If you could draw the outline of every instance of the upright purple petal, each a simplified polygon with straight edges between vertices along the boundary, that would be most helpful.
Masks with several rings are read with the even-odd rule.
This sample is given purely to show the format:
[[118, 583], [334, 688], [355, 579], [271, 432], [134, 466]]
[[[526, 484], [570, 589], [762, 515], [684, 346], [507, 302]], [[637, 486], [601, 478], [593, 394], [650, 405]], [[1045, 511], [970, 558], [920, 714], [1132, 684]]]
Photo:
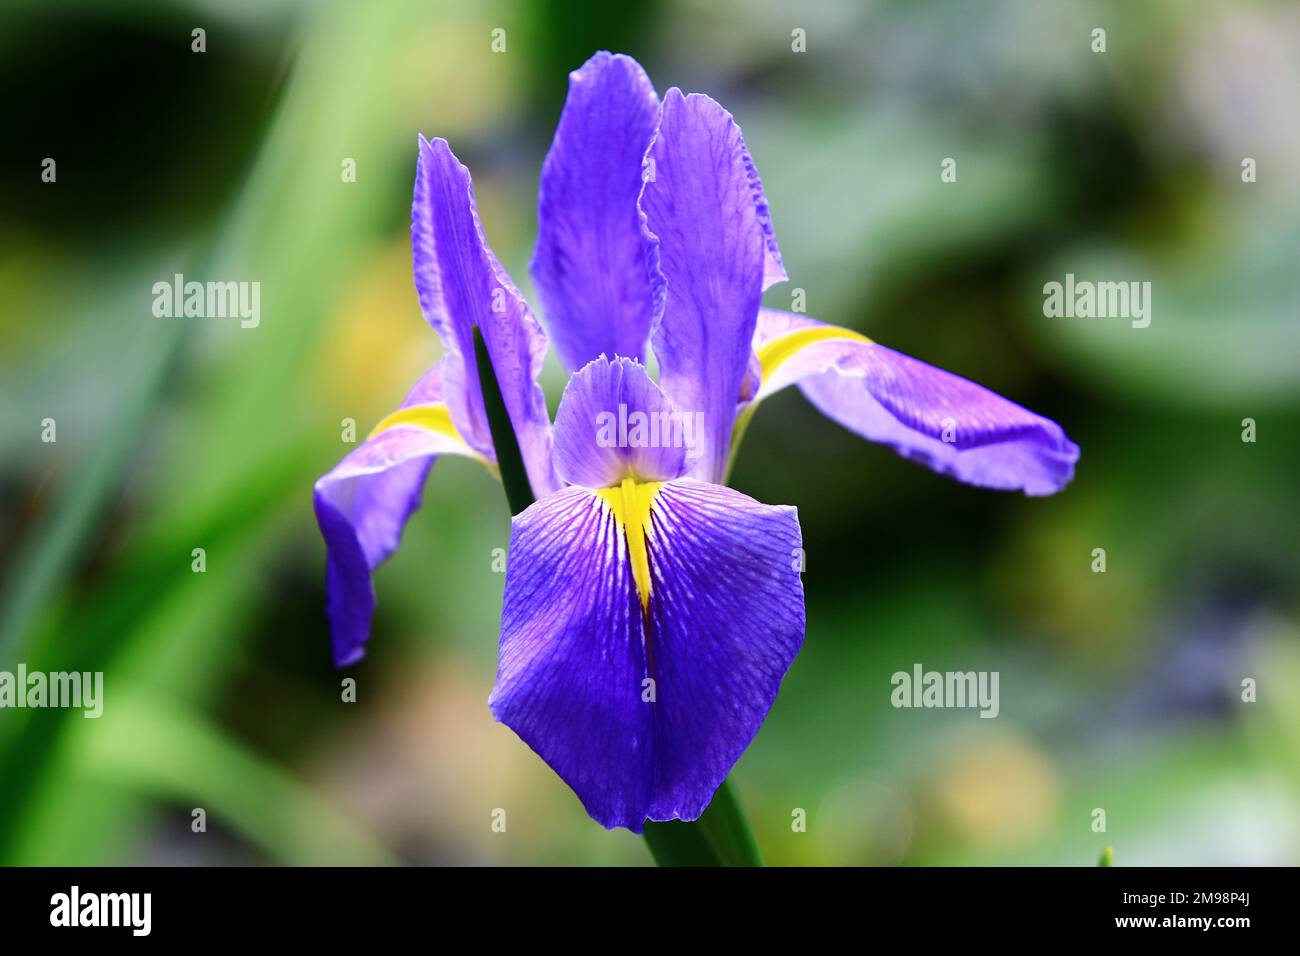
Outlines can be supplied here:
[[685, 97], [674, 87], [664, 99], [659, 130], [648, 154], [648, 177], [640, 201], [666, 293], [664, 314], [652, 332], [652, 343], [661, 368], [661, 384], [677, 409], [684, 414], [703, 413], [705, 426], [692, 476], [719, 482], [725, 471], [735, 414], [750, 357], [757, 314], [764, 283], [784, 277], [759, 179], [739, 128], [728, 113], [710, 98], [696, 94]]
[[487, 244], [478, 217], [470, 175], [442, 139], [427, 141], [421, 137], [411, 225], [415, 281], [422, 310], [446, 347], [446, 399], [457, 427], [471, 447], [488, 455], [492, 445], [474, 354], [473, 327], [481, 330], [535, 495], [541, 497], [558, 487], [551, 462], [549, 421], [544, 395], [536, 380], [545, 358], [546, 337], [523, 298]]
[[754, 343], [764, 374], [756, 401], [796, 382], [810, 401], [829, 417], [866, 439], [887, 445], [901, 455], [968, 484], [1002, 490], [1020, 490], [1029, 495], [1053, 494], [1071, 481], [1079, 450], [1058, 425], [972, 382], [870, 341], [856, 333], [785, 312], [764, 309]]
[[503, 609], [499, 673], [490, 702], [494, 715], [513, 729], [573, 788], [592, 817], [606, 827], [623, 826], [640, 833], [645, 820], [696, 819], [759, 729], [802, 642], [804, 623], [802, 586], [798, 571], [801, 540], [794, 508], [765, 506], [730, 489], [685, 478], [653, 486], [645, 537], [653, 586], [643, 611], [627, 540], [629, 528], [605, 498], [584, 488], [570, 488], [530, 507], [514, 519]]
[[571, 377], [556, 415], [554, 451], [558, 475], [567, 482], [592, 488], [610, 487], [630, 476], [639, 481], [667, 480], [684, 474], [688, 466], [688, 454], [695, 441], [695, 423], [682, 419], [642, 366], [629, 359], [610, 360], [601, 355]]
[[353, 663], [362, 656], [376, 602], [370, 575], [397, 547], [406, 522], [418, 507], [427, 475], [438, 455], [455, 454], [479, 457], [456, 433], [442, 399], [444, 366], [440, 361], [422, 378], [394, 415], [385, 420], [376, 431], [314, 485], [314, 508], [327, 548], [327, 608], [331, 626], [334, 658], [338, 667]]
[[541, 175], [538, 212], [539, 236], [530, 271], [541, 299], [545, 321], [564, 365], [572, 372], [603, 353], [643, 359], [658, 300], [647, 269], [645, 244], [637, 204], [642, 182], [642, 162], [658, 122], [659, 100], [641, 65], [628, 56], [599, 52], [570, 75], [568, 97]]
[[764, 263], [762, 287], [763, 292], [776, 283], [787, 281], [788, 277], [783, 264], [783, 260], [778, 246], [764, 189], [758, 170], [746, 147], [743, 154], [747, 174], [755, 206], [755, 213], [762, 231], [764, 243]]

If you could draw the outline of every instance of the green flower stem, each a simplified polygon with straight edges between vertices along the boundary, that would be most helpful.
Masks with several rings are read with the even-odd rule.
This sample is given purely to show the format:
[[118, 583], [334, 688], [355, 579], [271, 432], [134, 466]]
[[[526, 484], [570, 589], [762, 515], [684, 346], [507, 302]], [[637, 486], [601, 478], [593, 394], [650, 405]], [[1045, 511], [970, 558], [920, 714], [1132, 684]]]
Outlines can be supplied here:
[[736, 462], [741, 444], [752, 419], [758, 403], [754, 401], [749, 404], [737, 417], [733, 427], [730, 450], [723, 480], [724, 485], [729, 483], [730, 475]]
[[729, 780], [725, 779], [701, 817], [693, 822], [672, 821], [660, 823], [646, 822], [644, 836], [654, 862], [660, 866], [743, 866], [762, 867], [764, 863], [749, 823]]
[[[646, 822], [644, 836], [654, 862], [661, 866], [762, 866], [763, 862], [750, 826], [729, 782], [724, 780], [704, 814], [695, 822], [672, 821], [662, 823]], [[503, 486], [511, 513], [516, 516], [535, 501], [522, 458], [486, 345], [477, 326], [473, 332], [476, 363], [491, 435]]]

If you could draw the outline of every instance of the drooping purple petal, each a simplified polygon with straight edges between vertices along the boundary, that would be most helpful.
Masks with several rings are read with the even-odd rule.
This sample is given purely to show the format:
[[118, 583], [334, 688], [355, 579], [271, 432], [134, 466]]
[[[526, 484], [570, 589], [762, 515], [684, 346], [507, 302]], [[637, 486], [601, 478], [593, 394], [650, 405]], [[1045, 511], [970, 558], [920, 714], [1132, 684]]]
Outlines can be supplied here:
[[804, 616], [799, 557], [801, 540], [794, 508], [765, 506], [731, 489], [682, 478], [657, 486], [645, 538], [653, 583], [645, 612], [640, 602], [623, 522], [598, 494], [575, 486], [537, 503], [514, 519], [503, 609], [499, 672], [490, 705], [496, 718], [512, 727], [575, 791], [592, 817], [606, 827], [623, 826], [640, 833], [645, 820], [696, 819], [759, 729], [803, 640]]
[[659, 100], [641, 65], [628, 56], [599, 52], [570, 75], [568, 97], [541, 175], [538, 212], [539, 236], [530, 271], [541, 299], [545, 321], [564, 365], [572, 372], [601, 354], [643, 359], [658, 300], [647, 269], [645, 243], [637, 203], [642, 183], [642, 161], [658, 122]]
[[593, 491], [572, 486], [534, 504], [513, 519], [504, 597], [498, 675], [488, 704], [495, 718], [511, 727], [578, 795], [590, 815], [605, 827], [626, 826], [639, 831], [650, 803], [654, 779], [654, 751], [650, 705], [641, 699], [646, 666], [641, 634], [642, 613], [621, 532], [609, 510]]
[[396, 548], [407, 520], [418, 507], [427, 475], [438, 455], [453, 454], [481, 457], [456, 435], [443, 401], [442, 362], [426, 373], [385, 427], [380, 428], [314, 484], [314, 506], [320, 530], [327, 544], [327, 609], [331, 625], [334, 660], [339, 667], [352, 663], [361, 658], [376, 603], [370, 575]]
[[470, 173], [456, 158], [444, 140], [421, 138], [411, 226], [415, 281], [422, 310], [439, 335], [446, 350], [445, 396], [458, 430], [472, 447], [486, 455], [492, 448], [473, 347], [473, 328], [481, 330], [535, 495], [541, 497], [558, 487], [550, 457], [550, 427], [544, 395], [536, 380], [545, 358], [546, 337], [528, 306], [486, 242], [477, 213]]
[[802, 541], [795, 508], [765, 505], [727, 487], [684, 479], [665, 484], [654, 502], [652, 527], [648, 536], [654, 591], [649, 607], [648, 645], [653, 651], [651, 673], [656, 681], [655, 730], [656, 774], [654, 797], [648, 815], [651, 820], [695, 819], [704, 811], [716, 790], [757, 733], [775, 699], [781, 683], [803, 642], [805, 620], [800, 560]]
[[648, 177], [640, 202], [665, 290], [664, 314], [652, 331], [652, 343], [660, 365], [662, 387], [682, 414], [703, 413], [705, 426], [692, 476], [719, 482], [725, 471], [736, 408], [748, 364], [761, 293], [766, 283], [784, 278], [760, 181], [740, 131], [730, 115], [710, 98], [696, 94], [685, 97], [674, 87], [664, 99], [659, 130], [648, 154]]
[[1029, 495], [1053, 494], [1070, 482], [1080, 450], [1056, 424], [972, 382], [842, 330], [799, 315], [763, 309], [754, 345], [764, 369], [758, 400], [795, 383], [820, 411], [860, 436], [891, 447], [901, 455], [968, 484], [1002, 490], [1022, 490]]
[[688, 453], [696, 440], [696, 423], [682, 418], [640, 364], [624, 357], [612, 361], [601, 355], [572, 376], [556, 413], [554, 451], [558, 475], [567, 482], [592, 488], [610, 487], [630, 476], [639, 481], [668, 480], [684, 474], [688, 466]]

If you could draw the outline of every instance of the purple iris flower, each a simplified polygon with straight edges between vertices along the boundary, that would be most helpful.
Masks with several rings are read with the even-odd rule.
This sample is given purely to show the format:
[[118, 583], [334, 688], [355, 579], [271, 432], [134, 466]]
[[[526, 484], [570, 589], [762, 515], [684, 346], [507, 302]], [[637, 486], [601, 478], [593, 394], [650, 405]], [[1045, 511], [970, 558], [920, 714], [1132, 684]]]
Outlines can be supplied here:
[[[441, 454], [467, 455], [495, 471], [496, 458], [475, 359], [474, 328], [482, 334], [536, 502], [513, 518], [501, 627], [499, 669], [488, 706], [566, 781], [599, 824], [640, 832], [646, 820], [697, 819], [761, 725], [803, 641], [805, 624], [798, 519], [794, 507], [765, 505], [723, 485], [734, 442], [763, 398], [795, 383], [822, 412], [854, 432], [968, 484], [1042, 496], [1069, 482], [1079, 451], [1058, 425], [972, 383], [876, 344], [856, 332], [761, 306], [762, 291], [786, 277], [760, 179], [734, 119], [712, 99], [671, 89], [662, 100], [633, 58], [601, 52], [570, 76], [568, 99], [541, 175], [538, 242], [530, 271], [560, 358], [572, 374], [552, 427], [538, 377], [548, 341], [528, 305], [487, 244], [477, 214], [470, 176], [442, 139], [420, 140], [411, 233], [420, 306], [446, 350], [393, 414], [315, 486], [315, 509], [328, 548], [327, 589], [335, 661], [342, 667], [361, 658], [375, 605], [371, 573], [397, 546], [433, 463]], [[659, 364], [657, 384], [642, 364], [651, 348]]]

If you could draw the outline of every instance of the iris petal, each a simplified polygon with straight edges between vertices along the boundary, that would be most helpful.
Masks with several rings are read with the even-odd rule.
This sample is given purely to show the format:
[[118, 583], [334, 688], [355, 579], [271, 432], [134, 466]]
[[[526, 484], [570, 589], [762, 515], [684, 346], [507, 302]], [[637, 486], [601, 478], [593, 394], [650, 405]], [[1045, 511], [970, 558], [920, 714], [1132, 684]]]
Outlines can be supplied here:
[[646, 262], [646, 248], [637, 203], [642, 183], [642, 161], [658, 123], [659, 101], [652, 84], [638, 63], [629, 57], [600, 52], [570, 76], [568, 97], [541, 175], [538, 212], [539, 236], [531, 267], [548, 328], [564, 365], [572, 372], [603, 353], [643, 359], [657, 303]]
[[513, 519], [502, 615], [498, 674], [488, 704], [495, 718], [511, 727], [578, 795], [590, 815], [607, 828], [621, 825], [640, 831], [651, 799], [654, 782], [654, 747], [649, 705], [641, 699], [646, 666], [641, 630], [642, 613], [625, 544], [612, 513], [593, 491], [572, 486], [534, 504]]
[[422, 310], [444, 344], [446, 400], [454, 423], [471, 447], [490, 456], [492, 445], [475, 359], [472, 333], [475, 325], [481, 330], [520, 449], [534, 494], [540, 497], [558, 488], [550, 453], [550, 425], [544, 395], [536, 380], [545, 358], [546, 337], [523, 298], [485, 240], [478, 217], [470, 175], [442, 139], [427, 141], [421, 136], [411, 226], [415, 281]]
[[497, 719], [507, 724], [571, 786], [593, 818], [608, 828], [623, 826], [640, 833], [646, 820], [695, 819], [757, 733], [803, 640], [804, 614], [798, 555], [802, 543], [794, 508], [765, 506], [731, 489], [684, 478], [645, 488], [648, 519], [642, 526], [651, 584], [648, 603], [643, 610], [627, 536], [631, 523], [597, 493], [574, 486], [535, 504], [514, 519], [503, 609], [499, 672], [489, 705]]
[[642, 366], [629, 359], [610, 360], [601, 355], [571, 377], [556, 415], [554, 451], [557, 471], [564, 481], [593, 488], [610, 487], [631, 476], [643, 481], [676, 478], [687, 471], [689, 447], [696, 442], [695, 423], [679, 416], [659, 387], [650, 379]]
[[764, 370], [756, 401], [795, 383], [821, 412], [858, 435], [892, 448], [899, 454], [968, 484], [1002, 490], [1021, 490], [1030, 495], [1048, 495], [1060, 490], [1071, 480], [1080, 450], [1056, 424], [974, 383], [877, 344], [856, 333], [778, 310], [763, 309], [753, 344]]
[[385, 419], [375, 431], [314, 486], [314, 504], [319, 526], [327, 545], [327, 602], [335, 663], [341, 667], [359, 660], [369, 636], [375, 601], [371, 574], [396, 548], [407, 520], [418, 507], [427, 474], [438, 456], [452, 453], [489, 461], [468, 446], [456, 431], [443, 398], [443, 363], [437, 364], [421, 380], [396, 412]]
[[656, 772], [654, 796], [648, 815], [651, 820], [696, 819], [759, 730], [803, 641], [805, 621], [801, 568], [801, 535], [794, 507], [764, 505], [732, 489], [689, 479], [667, 482], [655, 499], [647, 542], [651, 556], [652, 588], [647, 645], [653, 649], [652, 673], [656, 681], [655, 730]]
[[664, 314], [652, 332], [652, 343], [661, 369], [661, 385], [680, 413], [703, 413], [705, 426], [692, 476], [715, 482], [724, 476], [737, 403], [751, 356], [751, 345], [764, 283], [784, 278], [760, 181], [740, 131], [729, 113], [708, 97], [672, 89], [664, 99], [659, 130], [647, 156], [653, 176], [645, 184], [640, 202], [665, 290]]

